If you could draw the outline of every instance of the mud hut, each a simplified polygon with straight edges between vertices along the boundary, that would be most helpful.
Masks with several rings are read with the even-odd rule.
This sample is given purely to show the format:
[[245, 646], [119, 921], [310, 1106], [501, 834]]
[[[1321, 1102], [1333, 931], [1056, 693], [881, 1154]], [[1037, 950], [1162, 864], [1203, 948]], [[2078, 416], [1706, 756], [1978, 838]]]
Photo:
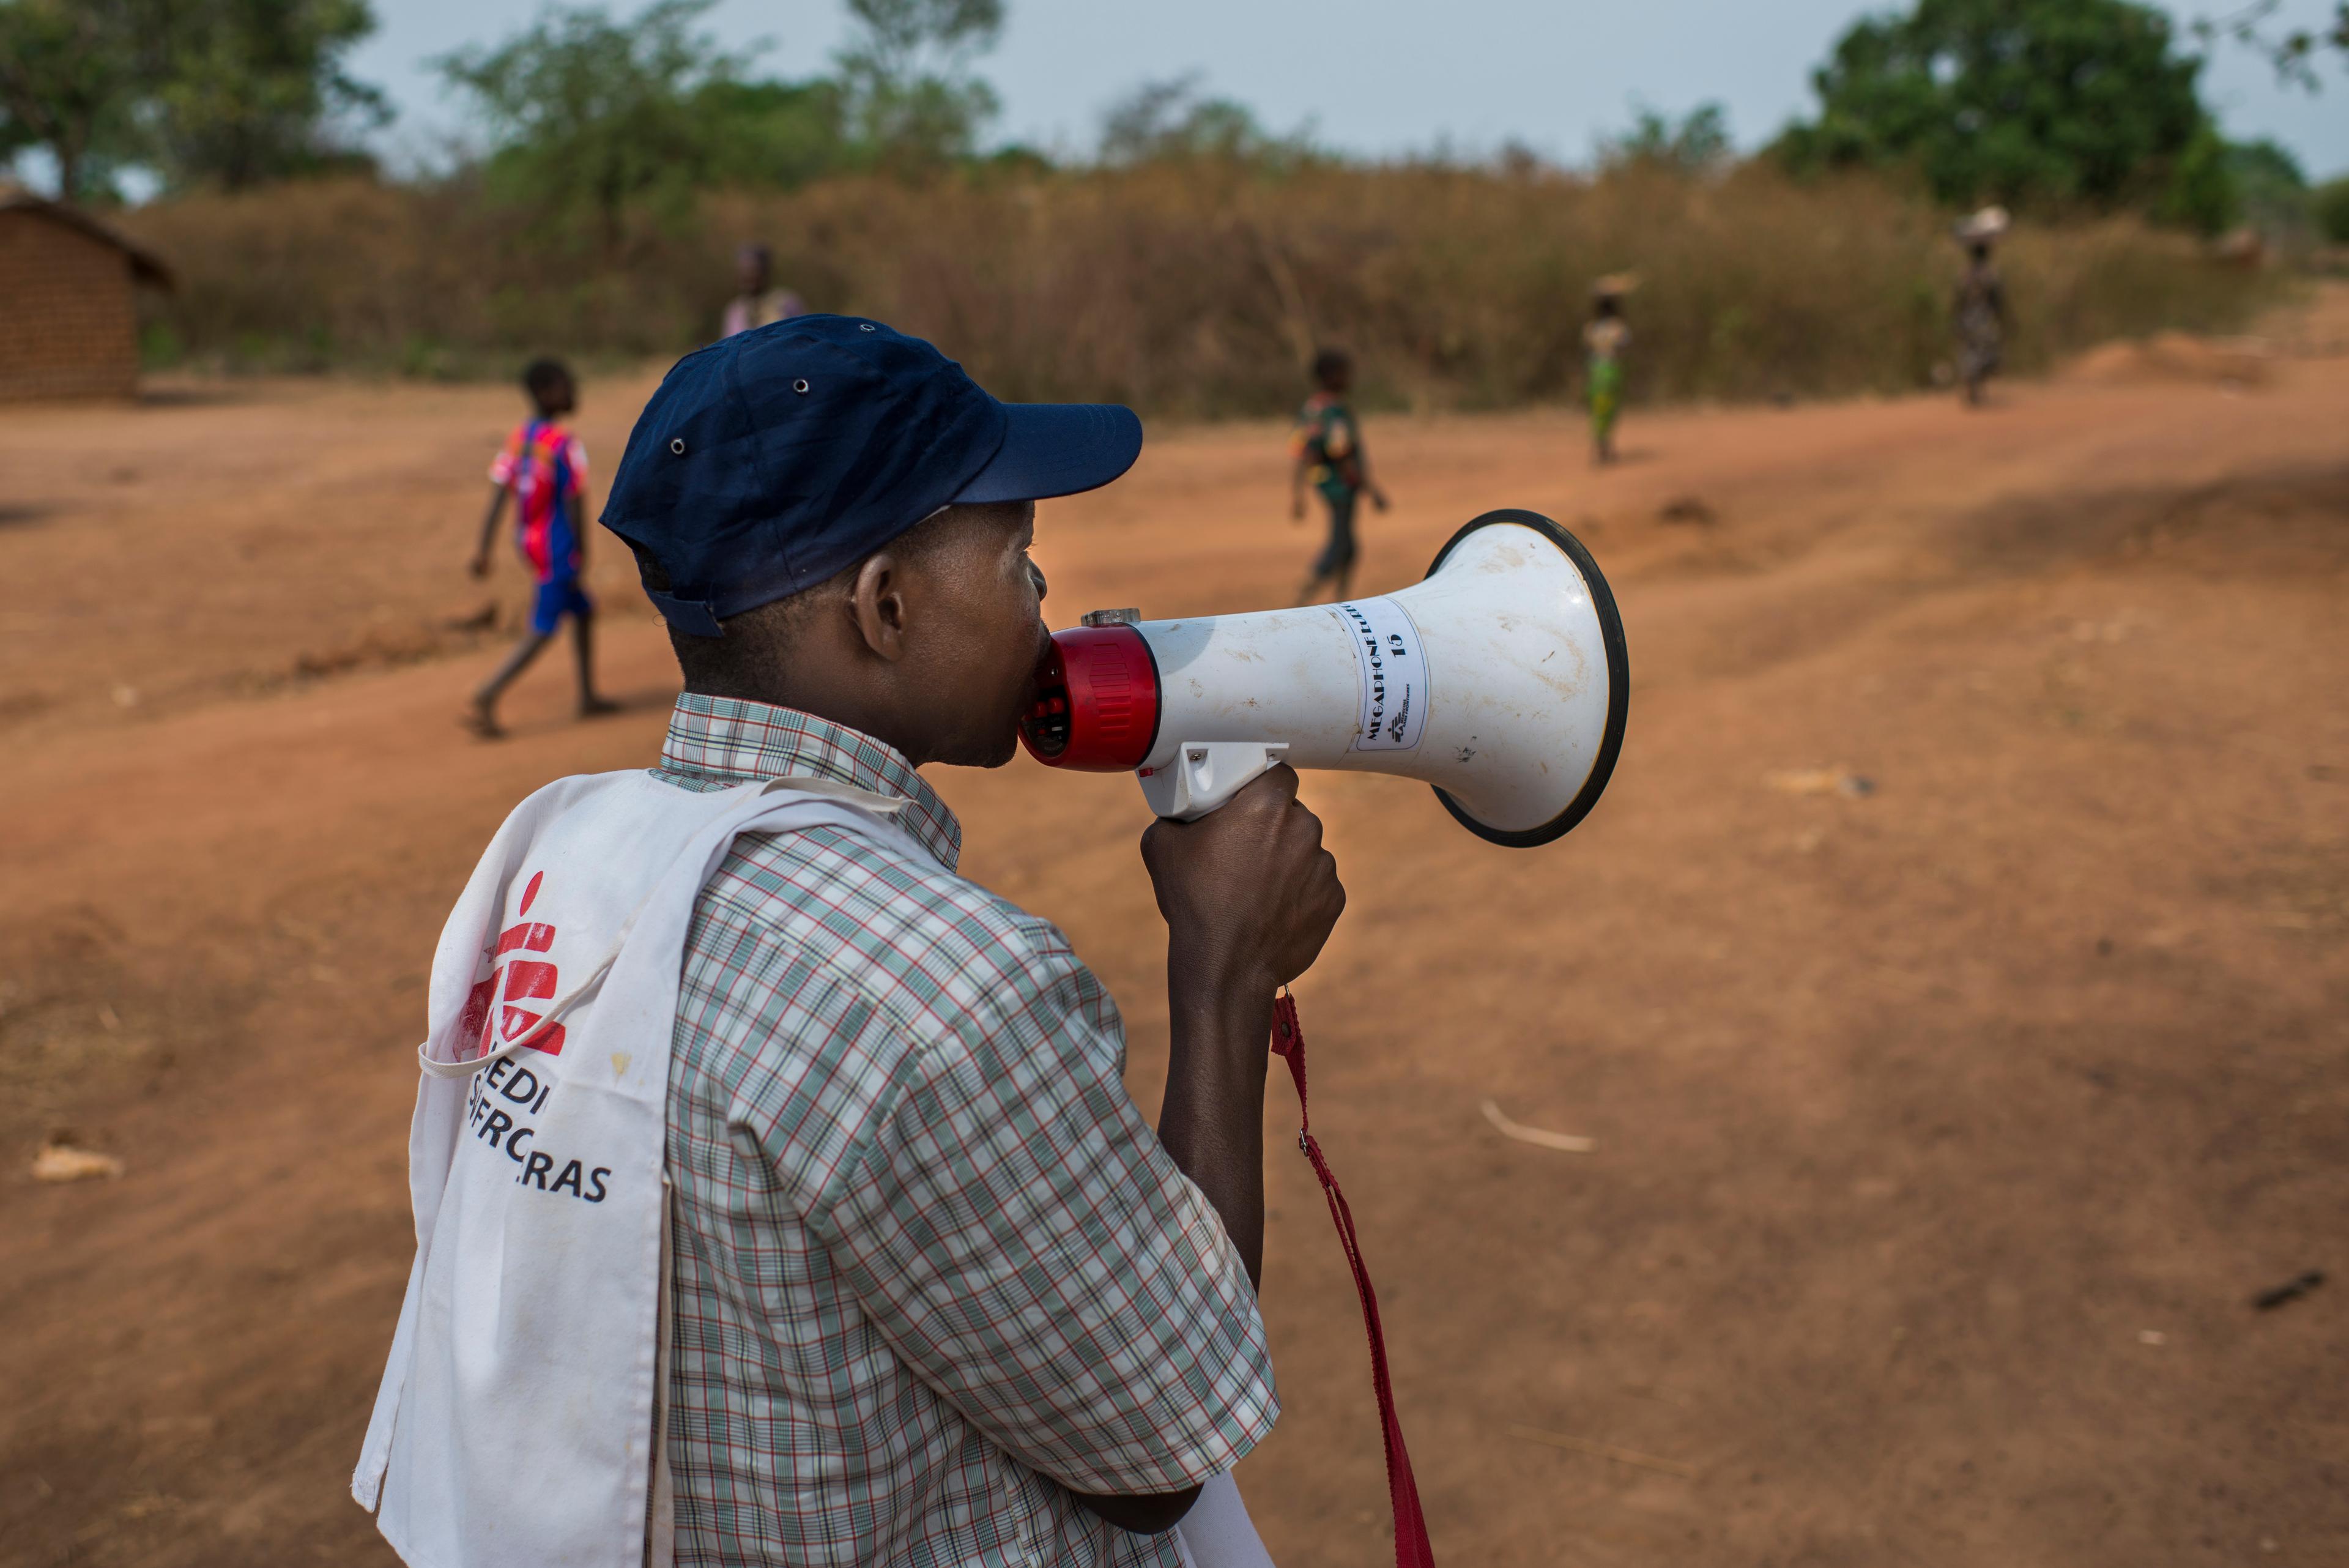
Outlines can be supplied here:
[[139, 353], [134, 290], [140, 283], [169, 290], [172, 276], [160, 261], [88, 213], [37, 197], [21, 187], [0, 184], [0, 401], [56, 398], [128, 397], [136, 393]]

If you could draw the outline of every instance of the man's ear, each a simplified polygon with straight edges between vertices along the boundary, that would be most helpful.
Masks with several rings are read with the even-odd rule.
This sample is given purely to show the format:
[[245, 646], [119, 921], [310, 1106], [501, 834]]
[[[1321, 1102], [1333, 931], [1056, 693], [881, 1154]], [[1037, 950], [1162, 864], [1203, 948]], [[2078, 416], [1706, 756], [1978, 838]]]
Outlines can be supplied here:
[[848, 611], [866, 648], [874, 655], [893, 662], [905, 656], [908, 612], [905, 564], [887, 550], [868, 556], [860, 567], [848, 597]]

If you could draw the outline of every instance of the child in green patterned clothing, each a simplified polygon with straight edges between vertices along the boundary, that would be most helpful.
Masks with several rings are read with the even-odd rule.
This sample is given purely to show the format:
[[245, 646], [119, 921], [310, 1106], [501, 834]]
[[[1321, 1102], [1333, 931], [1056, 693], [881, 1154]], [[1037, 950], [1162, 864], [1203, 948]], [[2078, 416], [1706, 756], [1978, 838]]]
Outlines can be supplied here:
[[1593, 290], [1593, 315], [1583, 333], [1587, 351], [1588, 391], [1591, 414], [1594, 463], [1603, 465], [1615, 460], [1613, 429], [1621, 403], [1623, 371], [1621, 357], [1632, 336], [1621, 315], [1622, 299], [1637, 283], [1630, 275], [1610, 275], [1597, 281]]
[[1388, 497], [1371, 477], [1357, 421], [1344, 400], [1351, 381], [1351, 358], [1341, 349], [1325, 348], [1315, 357], [1312, 370], [1318, 389], [1300, 409], [1292, 435], [1292, 520], [1302, 521], [1306, 514], [1305, 491], [1309, 483], [1318, 490], [1330, 514], [1330, 539], [1299, 590], [1296, 603], [1314, 602], [1325, 584], [1334, 584], [1337, 599], [1346, 599], [1359, 553], [1353, 524], [1356, 498], [1366, 492], [1379, 511], [1388, 510]]

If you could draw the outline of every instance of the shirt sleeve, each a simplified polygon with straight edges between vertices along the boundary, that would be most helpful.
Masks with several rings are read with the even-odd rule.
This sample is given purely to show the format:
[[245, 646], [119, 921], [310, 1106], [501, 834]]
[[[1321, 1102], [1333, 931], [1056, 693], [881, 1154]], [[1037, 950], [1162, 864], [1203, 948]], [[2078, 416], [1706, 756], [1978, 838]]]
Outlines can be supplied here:
[[571, 482], [574, 488], [584, 487], [588, 471], [587, 461], [583, 443], [575, 435], [568, 439], [565, 450], [565, 461], [570, 472]]
[[502, 488], [512, 484], [518, 471], [523, 451], [523, 430], [518, 427], [508, 438], [491, 465], [488, 474], [492, 483]]
[[975, 1006], [957, 1021], [957, 1039], [910, 1056], [894, 1105], [881, 1108], [814, 1225], [875, 1324], [909, 1365], [1002, 1449], [1073, 1490], [1100, 1493], [1160, 1492], [1198, 1484], [1228, 1469], [1270, 1430], [1278, 1410], [1262, 1321], [1242, 1262], [1212, 1205], [1174, 1165], [1123, 1085], [1123, 1029], [1106, 995], [1053, 929], [1036, 921], [1002, 974], [969, 976]]

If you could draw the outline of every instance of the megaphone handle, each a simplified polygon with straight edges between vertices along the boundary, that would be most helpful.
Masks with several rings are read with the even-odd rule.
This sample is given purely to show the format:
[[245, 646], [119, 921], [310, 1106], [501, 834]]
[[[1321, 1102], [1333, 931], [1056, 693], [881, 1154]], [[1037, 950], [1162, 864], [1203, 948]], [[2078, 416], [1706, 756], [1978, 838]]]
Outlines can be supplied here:
[[1148, 805], [1156, 815], [1186, 822], [1198, 820], [1226, 803], [1244, 786], [1281, 761], [1288, 749], [1287, 742], [1192, 742], [1178, 747], [1171, 762], [1156, 769], [1143, 769], [1137, 774]]
[[1375, 1292], [1361, 1251], [1350, 1208], [1309, 1128], [1304, 1044], [1293, 996], [1284, 988], [1276, 999], [1271, 1050], [1287, 1061], [1298, 1093], [1300, 1113], [1299, 1147], [1310, 1162], [1323, 1191], [1353, 1276], [1363, 1314], [1371, 1364], [1373, 1387], [1380, 1414], [1393, 1518], [1396, 1568], [1434, 1568], [1432, 1549], [1392, 1393]]

